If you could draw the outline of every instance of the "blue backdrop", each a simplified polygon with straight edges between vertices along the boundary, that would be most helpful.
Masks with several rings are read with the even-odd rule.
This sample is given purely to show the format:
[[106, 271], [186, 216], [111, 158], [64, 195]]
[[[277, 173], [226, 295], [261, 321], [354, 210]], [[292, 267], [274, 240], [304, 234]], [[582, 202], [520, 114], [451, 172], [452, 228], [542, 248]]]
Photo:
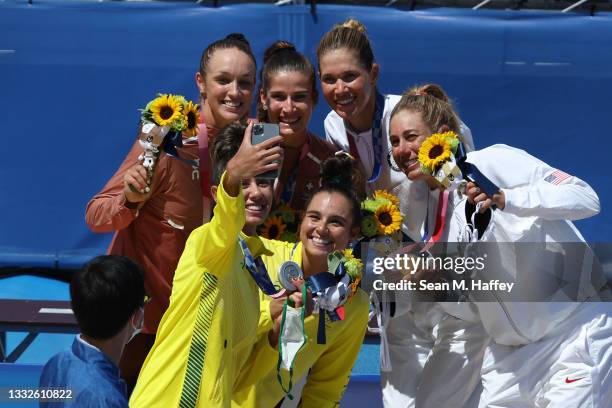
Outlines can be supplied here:
[[[35, 1], [32, 6], [21, 0], [0, 2], [0, 104], [2, 159], [0, 163], [0, 266], [74, 267], [105, 251], [111, 236], [92, 234], [84, 223], [85, 205], [117, 168], [133, 142], [141, 108], [158, 92], [181, 93], [196, 100], [197, 94], [193, 79], [202, 50], [210, 42], [236, 30], [245, 32], [259, 58], [266, 47], [276, 39], [288, 39], [313, 59], [319, 37], [335, 23], [351, 15], [365, 22], [381, 69], [380, 89], [388, 93], [399, 93], [415, 83], [439, 82], [454, 99], [463, 120], [471, 127], [478, 148], [500, 142], [523, 148], [552, 165], [585, 179], [599, 193], [603, 210], [599, 216], [577, 223], [589, 240], [607, 241], [610, 237], [612, 215], [608, 208], [612, 195], [607, 175], [610, 155], [608, 121], [612, 91], [612, 14], [600, 13], [594, 17], [556, 12], [437, 9], [410, 12], [386, 8], [319, 5], [315, 19], [307, 7], [249, 4], [212, 8], [192, 4], [124, 2]], [[329, 109], [322, 99], [313, 117], [312, 129], [321, 135], [323, 118]]]

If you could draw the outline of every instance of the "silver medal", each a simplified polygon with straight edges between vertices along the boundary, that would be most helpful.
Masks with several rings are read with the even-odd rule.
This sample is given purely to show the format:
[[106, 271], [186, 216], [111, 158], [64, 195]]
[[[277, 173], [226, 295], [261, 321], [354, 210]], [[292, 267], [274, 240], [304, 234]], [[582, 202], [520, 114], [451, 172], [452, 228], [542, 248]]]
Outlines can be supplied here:
[[289, 291], [294, 291], [298, 289], [292, 282], [293, 280], [298, 279], [302, 279], [303, 275], [301, 270], [298, 264], [292, 261], [286, 261], [281, 265], [278, 276], [279, 280], [281, 284], [285, 289]]

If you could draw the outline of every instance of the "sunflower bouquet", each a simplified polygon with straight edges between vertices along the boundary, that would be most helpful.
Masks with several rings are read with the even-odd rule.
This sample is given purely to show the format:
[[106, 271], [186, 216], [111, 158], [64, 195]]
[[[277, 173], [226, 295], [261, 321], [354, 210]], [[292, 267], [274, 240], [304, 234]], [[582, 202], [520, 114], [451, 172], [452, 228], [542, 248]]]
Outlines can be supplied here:
[[372, 238], [376, 236], [380, 236], [391, 235], [399, 231], [402, 223], [402, 216], [399, 209], [399, 199], [395, 196], [383, 190], [376, 190], [372, 198], [368, 198], [363, 201], [361, 205], [363, 218], [362, 216], [361, 232], [363, 236], [367, 238]]
[[265, 238], [284, 241], [287, 242], [297, 242], [299, 239], [298, 232], [300, 221], [300, 212], [292, 209], [282, 201], [281, 203], [276, 209], [272, 210], [263, 224], [258, 227], [258, 234]]
[[418, 159], [423, 173], [430, 174], [446, 188], [453, 189], [459, 186], [462, 178], [461, 172], [455, 160], [455, 156], [459, 147], [460, 141], [457, 134], [452, 131], [441, 133], [437, 133], [433, 134], [423, 142], [418, 153]]
[[[150, 101], [141, 112], [141, 132], [138, 140], [145, 150], [139, 157], [147, 171], [148, 178], [147, 183], [151, 182], [159, 154], [160, 148], [176, 156], [176, 147], [182, 147], [182, 140], [181, 135], [190, 136], [196, 136], [198, 132], [199, 112], [198, 105], [186, 100], [183, 96], [170, 94], [159, 94], [156, 98]], [[142, 193], [150, 191], [148, 186]]]

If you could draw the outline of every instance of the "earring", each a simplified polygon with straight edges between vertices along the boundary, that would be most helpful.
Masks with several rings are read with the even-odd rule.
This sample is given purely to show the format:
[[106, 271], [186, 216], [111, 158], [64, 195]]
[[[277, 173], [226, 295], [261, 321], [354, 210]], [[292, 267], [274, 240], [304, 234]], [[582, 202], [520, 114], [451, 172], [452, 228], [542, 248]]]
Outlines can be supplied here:
[[268, 109], [267, 105], [263, 105], [262, 109], [265, 111], [269, 110]]
[[389, 166], [393, 171], [398, 172], [402, 172], [402, 171], [397, 164], [394, 159], [392, 155], [392, 151], [390, 150], [387, 155], [387, 161]]

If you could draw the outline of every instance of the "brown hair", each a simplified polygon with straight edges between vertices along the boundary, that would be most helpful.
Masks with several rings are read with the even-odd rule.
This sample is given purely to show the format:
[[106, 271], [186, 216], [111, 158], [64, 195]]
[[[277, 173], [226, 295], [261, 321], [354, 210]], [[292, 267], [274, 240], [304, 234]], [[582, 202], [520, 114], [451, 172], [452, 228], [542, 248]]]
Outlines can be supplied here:
[[416, 86], [403, 93], [401, 99], [394, 108], [391, 114], [391, 119], [400, 111], [407, 110], [421, 113], [425, 124], [435, 133], [441, 126], [446, 125], [453, 131], [460, 135], [460, 123], [452, 103], [442, 88], [436, 84], [425, 84]]
[[320, 70], [320, 65], [321, 57], [326, 53], [330, 51], [345, 48], [351, 51], [355, 52], [361, 64], [366, 70], [370, 71], [375, 61], [374, 56], [370, 42], [366, 34], [366, 28], [362, 23], [355, 19], [349, 18], [344, 22], [336, 25], [321, 38], [317, 51], [317, 60]]
[[357, 195], [353, 187], [354, 177], [358, 171], [355, 160], [347, 154], [330, 156], [321, 163], [320, 186], [312, 192], [306, 204], [305, 209], [307, 209], [314, 197], [318, 194], [323, 192], [332, 193], [338, 193], [347, 198], [351, 205], [352, 223], [352, 227], [361, 226], [361, 208], [360, 199]]
[[206, 73], [208, 69], [208, 65], [213, 54], [218, 50], [235, 48], [245, 53], [252, 61], [256, 68], [256, 60], [249, 43], [245, 36], [240, 33], [231, 33], [224, 38], [211, 43], [203, 52], [201, 58], [199, 71], [202, 76], [206, 78]]
[[[264, 54], [262, 70], [260, 72], [260, 86], [263, 91], [264, 95], [268, 92], [271, 80], [274, 75], [280, 72], [298, 72], [303, 74], [309, 78], [311, 85], [311, 93], [314, 105], [318, 100], [318, 92], [316, 86], [316, 79], [314, 69], [311, 63], [304, 55], [297, 51], [294, 45], [286, 41], [280, 40], [275, 42], [267, 48]], [[264, 108], [259, 98], [257, 111], [259, 120], [264, 122], [268, 121], [268, 113]]]

